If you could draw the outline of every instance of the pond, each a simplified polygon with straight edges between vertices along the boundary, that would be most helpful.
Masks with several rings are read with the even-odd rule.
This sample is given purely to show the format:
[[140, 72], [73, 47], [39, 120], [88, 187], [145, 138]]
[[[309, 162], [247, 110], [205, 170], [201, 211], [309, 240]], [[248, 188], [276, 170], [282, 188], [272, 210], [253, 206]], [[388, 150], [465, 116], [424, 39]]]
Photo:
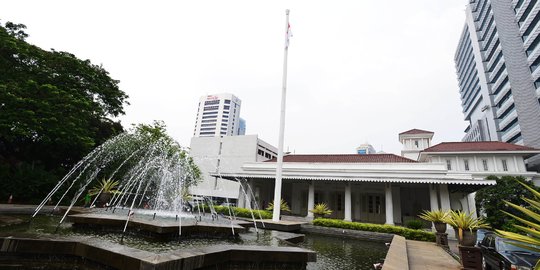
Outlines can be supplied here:
[[[128, 234], [124, 237], [124, 245], [138, 249], [158, 253], [166, 252], [170, 250], [195, 248], [212, 245], [239, 245], [262, 246], [296, 246], [315, 251], [317, 255], [317, 262], [309, 263], [307, 269], [313, 270], [352, 269], [364, 270], [373, 269], [373, 264], [383, 261], [387, 253], [387, 249], [384, 243], [357, 240], [353, 239], [313, 234], [306, 234], [304, 242], [296, 245], [277, 239], [276, 232], [268, 230], [260, 230], [257, 234], [252, 227], [247, 233], [242, 233], [239, 238], [231, 239], [197, 239], [199, 238], [176, 240], [158, 240], [140, 235]], [[37, 216], [30, 224], [26, 223], [18, 225], [0, 227], [0, 235], [5, 236], [12, 234], [34, 234], [46, 236], [54, 236], [59, 219], [57, 216]], [[101, 231], [75, 229], [68, 223], [63, 223], [55, 234], [62, 236], [89, 237], [96, 238], [113, 243], [120, 243], [121, 233], [112, 231], [105, 233]], [[16, 216], [24, 220], [28, 220], [29, 216]]]

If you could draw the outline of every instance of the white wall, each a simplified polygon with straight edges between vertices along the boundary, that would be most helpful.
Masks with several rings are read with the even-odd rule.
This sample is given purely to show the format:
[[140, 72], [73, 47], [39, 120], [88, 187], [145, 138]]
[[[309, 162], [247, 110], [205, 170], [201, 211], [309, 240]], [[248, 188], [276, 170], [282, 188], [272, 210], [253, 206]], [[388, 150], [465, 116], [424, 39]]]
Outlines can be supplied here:
[[[210, 176], [210, 173], [216, 173], [218, 170], [218, 159], [219, 161], [219, 172], [236, 172], [241, 171], [241, 166], [246, 162], [264, 161], [268, 159], [257, 155], [257, 151], [261, 146], [257, 135], [246, 135], [243, 136], [205, 137], [192, 137], [190, 147], [190, 155], [201, 170], [203, 175], [203, 181], [195, 187], [191, 188], [191, 193], [199, 195], [210, 196], [233, 198], [238, 198], [240, 187], [238, 183], [233, 181], [220, 179]], [[265, 148], [273, 149], [273, 146], [267, 144]]]
[[[517, 173], [527, 172], [523, 157], [517, 154], [469, 154], [449, 155], [445, 154], [443, 155], [433, 154], [428, 160], [428, 162], [435, 163], [443, 163], [446, 167], [447, 162], [445, 161], [449, 160], [451, 165], [451, 172], [493, 172], [506, 173], [519, 172]], [[503, 171], [503, 160], [506, 160], [508, 171]], [[483, 160], [487, 161], [488, 170], [484, 171]], [[469, 166], [469, 171], [465, 170], [465, 160], [468, 160]]]

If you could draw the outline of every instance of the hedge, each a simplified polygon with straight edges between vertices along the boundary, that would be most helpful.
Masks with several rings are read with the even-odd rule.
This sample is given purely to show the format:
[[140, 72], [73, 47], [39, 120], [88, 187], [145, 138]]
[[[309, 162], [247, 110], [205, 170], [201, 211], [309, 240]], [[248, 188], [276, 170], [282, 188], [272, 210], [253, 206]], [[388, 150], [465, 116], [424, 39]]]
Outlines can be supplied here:
[[[234, 215], [237, 217], [252, 218], [251, 212], [249, 209], [245, 208], [234, 207], [230, 207], [232, 211], [234, 211]], [[262, 217], [262, 219], [270, 219], [272, 218], [272, 214], [268, 211], [264, 210], [251, 210], [253, 211], [253, 215], [256, 219], [260, 219], [258, 218]], [[214, 206], [215, 211], [219, 214], [224, 214], [222, 215], [228, 216], [230, 215], [229, 208], [229, 207], [225, 206]], [[206, 204], [200, 209], [205, 211], [206, 212], [210, 212], [209, 208]], [[195, 206], [193, 210], [193, 211], [197, 211]]]
[[346, 229], [377, 232], [394, 234], [402, 236], [406, 238], [406, 239], [433, 242], [435, 241], [435, 234], [431, 232], [427, 232], [422, 230], [411, 229], [399, 226], [362, 223], [339, 220], [333, 219], [320, 218], [313, 220], [313, 225], [327, 227], [341, 228]]

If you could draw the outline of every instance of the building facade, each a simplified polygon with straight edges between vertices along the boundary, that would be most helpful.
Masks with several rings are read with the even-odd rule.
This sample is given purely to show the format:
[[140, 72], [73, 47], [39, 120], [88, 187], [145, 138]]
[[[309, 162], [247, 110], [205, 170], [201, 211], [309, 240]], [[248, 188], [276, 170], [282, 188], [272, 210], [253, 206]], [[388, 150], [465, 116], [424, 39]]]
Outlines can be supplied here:
[[[484, 186], [497, 184], [492, 180], [487, 180], [486, 176], [519, 175], [538, 183], [539, 173], [527, 171], [524, 162], [526, 158], [540, 153], [538, 149], [514, 144], [499, 142], [455, 142], [432, 145], [431, 140], [433, 132], [414, 129], [399, 134], [399, 138], [403, 145], [405, 155], [411, 154], [411, 148], [416, 151], [417, 160], [392, 154], [372, 154], [360, 155], [356, 154], [336, 155], [288, 155], [284, 156], [282, 198], [289, 203], [292, 213], [298, 215], [312, 217], [310, 210], [318, 203], [325, 202], [333, 212], [331, 217], [340, 219], [374, 223], [403, 224], [412, 219], [416, 219], [423, 210], [450, 209], [476, 213], [474, 192]], [[230, 179], [247, 179], [243, 188], [253, 190], [240, 199], [240, 206], [249, 207], [256, 205], [264, 207], [273, 200], [276, 163], [274, 159], [264, 162], [250, 162], [243, 164], [239, 170], [223, 171], [219, 176]]]
[[194, 137], [209, 137], [232, 136], [239, 135], [239, 132], [245, 132], [245, 120], [243, 124], [244, 128], [242, 130], [240, 123], [241, 123], [240, 116], [241, 101], [236, 96], [226, 93], [221, 94], [207, 95], [200, 98], [199, 103], [194, 131]]
[[455, 56], [455, 60], [464, 116], [469, 123], [463, 141], [499, 141], [524, 145], [540, 149], [540, 3], [535, 0], [471, 0], [466, 9], [466, 21]]
[[[245, 136], [203, 137], [192, 137], [190, 145], [190, 155], [202, 173], [203, 181], [196, 186], [191, 188], [190, 193], [195, 195], [237, 199], [241, 191], [239, 183], [236, 181], [223, 180], [219, 178], [220, 172], [240, 170], [242, 165], [246, 162], [261, 162], [277, 157], [277, 148], [262, 140], [256, 135], [247, 135]], [[217, 174], [213, 177], [211, 174]]]

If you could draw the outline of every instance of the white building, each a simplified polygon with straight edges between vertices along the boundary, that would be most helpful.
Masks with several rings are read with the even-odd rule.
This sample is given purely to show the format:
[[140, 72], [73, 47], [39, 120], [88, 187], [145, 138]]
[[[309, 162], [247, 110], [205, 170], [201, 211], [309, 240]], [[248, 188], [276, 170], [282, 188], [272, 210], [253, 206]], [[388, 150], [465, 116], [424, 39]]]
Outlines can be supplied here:
[[[498, 142], [463, 142], [443, 143], [431, 146], [432, 132], [415, 129], [401, 133], [399, 137], [404, 146], [404, 155], [417, 153], [417, 160], [391, 154], [303, 155], [288, 155], [284, 156], [282, 198], [290, 204], [293, 215], [312, 216], [308, 210], [313, 208], [315, 203], [326, 202], [333, 211], [331, 217], [364, 222], [395, 224], [403, 224], [411, 219], [416, 219], [423, 209], [451, 209], [475, 212], [474, 197], [470, 194], [487, 185], [494, 185], [496, 181], [484, 179], [486, 175], [521, 175], [528, 179], [538, 180], [538, 173], [525, 171], [524, 159], [532, 155], [539, 154], [540, 150], [513, 144]], [[248, 193], [244, 201], [251, 202], [255, 201], [262, 207], [273, 201], [276, 162], [273, 160], [265, 162], [246, 162], [237, 170], [221, 171], [220, 176], [230, 179], [246, 179], [254, 191], [253, 196]]]
[[192, 137], [190, 145], [190, 155], [202, 172], [203, 180], [199, 185], [191, 188], [190, 193], [196, 195], [238, 199], [241, 186], [235, 181], [223, 180], [216, 176], [211, 176], [210, 173], [219, 175], [221, 171], [233, 171], [240, 170], [242, 165], [247, 162], [262, 162], [273, 158], [277, 156], [277, 149], [271, 145], [258, 138], [258, 135], [248, 135], [244, 136], [204, 137]]
[[[200, 97], [194, 132], [194, 137], [209, 137], [232, 136], [238, 135], [241, 130], [240, 123], [240, 115], [241, 101], [236, 96], [227, 93], [219, 94], [204, 96]], [[245, 135], [245, 121], [243, 124], [243, 131]]]
[[499, 141], [520, 144], [540, 149], [540, 2], [533, 1], [470, 0], [466, 10], [466, 21], [455, 56], [455, 60], [464, 115], [469, 124], [463, 141]]
[[434, 133], [433, 132], [417, 129], [412, 129], [399, 134], [399, 140], [403, 146], [403, 150], [401, 152], [401, 156], [411, 159], [416, 160], [418, 159], [420, 151], [431, 146], [431, 141], [433, 137]]

